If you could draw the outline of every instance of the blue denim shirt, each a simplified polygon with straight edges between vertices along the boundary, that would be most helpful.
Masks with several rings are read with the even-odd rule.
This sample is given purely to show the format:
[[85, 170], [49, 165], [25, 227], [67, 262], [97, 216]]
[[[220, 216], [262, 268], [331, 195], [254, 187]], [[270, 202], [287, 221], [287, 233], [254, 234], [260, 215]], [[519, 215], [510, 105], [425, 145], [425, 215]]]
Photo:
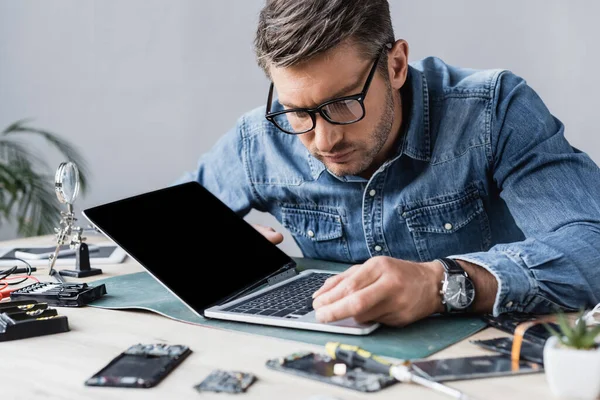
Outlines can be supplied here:
[[[429, 261], [439, 257], [450, 256], [477, 264], [491, 272], [498, 280], [498, 291], [493, 310], [494, 315], [511, 311], [550, 313], [558, 306], [571, 310], [600, 303], [600, 170], [588, 155], [571, 146], [565, 138], [563, 124], [551, 114], [539, 97], [523, 79], [506, 70], [479, 70], [455, 68], [432, 56], [410, 64], [408, 80], [402, 93], [407, 115], [397, 153], [368, 180], [356, 176], [336, 177], [311, 155], [296, 136], [284, 134], [265, 119], [265, 107], [259, 107], [242, 116], [234, 127], [219, 140], [212, 150], [201, 156], [196, 170], [181, 177], [179, 181], [197, 180], [243, 217], [252, 209], [272, 214], [293, 236], [304, 256], [347, 263], [361, 263], [371, 257], [382, 255], [414, 261]], [[273, 108], [282, 108], [276, 101]]]

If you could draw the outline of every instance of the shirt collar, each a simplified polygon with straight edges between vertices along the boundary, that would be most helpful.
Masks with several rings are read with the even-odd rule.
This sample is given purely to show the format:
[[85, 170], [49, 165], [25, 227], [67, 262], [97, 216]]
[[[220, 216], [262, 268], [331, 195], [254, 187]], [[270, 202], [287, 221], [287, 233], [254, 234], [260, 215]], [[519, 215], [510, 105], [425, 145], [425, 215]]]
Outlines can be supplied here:
[[403, 153], [412, 158], [423, 161], [430, 161], [431, 149], [429, 111], [429, 93], [426, 79], [424, 75], [413, 67], [409, 65], [407, 81], [408, 86], [406, 90], [402, 90], [403, 96], [403, 107], [408, 107], [405, 119], [404, 134]]

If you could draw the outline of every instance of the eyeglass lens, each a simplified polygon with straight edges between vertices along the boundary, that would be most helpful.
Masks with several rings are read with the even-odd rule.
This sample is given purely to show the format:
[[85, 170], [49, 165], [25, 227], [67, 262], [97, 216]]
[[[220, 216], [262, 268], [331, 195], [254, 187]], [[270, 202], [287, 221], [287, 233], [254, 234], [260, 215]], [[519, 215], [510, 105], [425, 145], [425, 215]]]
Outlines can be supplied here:
[[[347, 99], [338, 101], [325, 105], [321, 110], [325, 117], [331, 122], [345, 124], [355, 122], [363, 117], [363, 109], [359, 101], [354, 99]], [[274, 117], [274, 121], [281, 129], [295, 133], [299, 133], [306, 132], [314, 128], [312, 118], [308, 112], [300, 110], [280, 114]]]

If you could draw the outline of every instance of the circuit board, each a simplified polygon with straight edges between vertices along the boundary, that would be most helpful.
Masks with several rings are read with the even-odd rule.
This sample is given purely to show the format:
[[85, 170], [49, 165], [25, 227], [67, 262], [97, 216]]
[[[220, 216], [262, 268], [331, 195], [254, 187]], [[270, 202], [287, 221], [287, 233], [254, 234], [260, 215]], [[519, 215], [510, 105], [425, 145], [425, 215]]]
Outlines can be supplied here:
[[206, 377], [202, 382], [193, 387], [200, 392], [210, 391], [211, 392], [215, 392], [238, 393], [245, 392], [247, 388], [255, 382], [256, 378], [254, 374], [246, 373], [239, 371], [214, 370], [211, 374]]
[[310, 352], [297, 352], [281, 358], [271, 359], [266, 362], [266, 366], [272, 369], [339, 386], [362, 392], [375, 392], [398, 382], [389, 375], [369, 372], [359, 368], [350, 368], [343, 362], [333, 359], [327, 355]]

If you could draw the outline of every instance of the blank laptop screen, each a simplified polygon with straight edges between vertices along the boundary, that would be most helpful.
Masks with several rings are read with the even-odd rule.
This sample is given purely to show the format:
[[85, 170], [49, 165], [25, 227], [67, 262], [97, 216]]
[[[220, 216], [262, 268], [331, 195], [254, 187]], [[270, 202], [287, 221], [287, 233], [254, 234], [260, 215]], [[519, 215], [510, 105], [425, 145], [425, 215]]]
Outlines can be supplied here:
[[192, 308], [201, 313], [207, 308], [219, 302], [292, 261], [290, 257], [275, 245], [271, 243], [248, 223], [197, 182], [188, 182], [86, 209], [83, 214], [98, 228]]

